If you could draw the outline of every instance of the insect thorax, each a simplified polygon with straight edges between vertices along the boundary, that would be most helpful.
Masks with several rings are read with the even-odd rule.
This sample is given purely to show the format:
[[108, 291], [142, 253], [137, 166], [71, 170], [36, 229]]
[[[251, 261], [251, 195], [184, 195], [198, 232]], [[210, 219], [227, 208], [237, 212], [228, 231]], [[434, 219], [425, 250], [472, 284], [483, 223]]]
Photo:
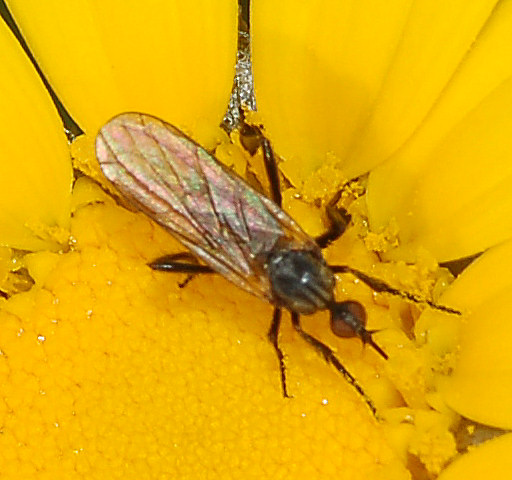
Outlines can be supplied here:
[[270, 253], [267, 262], [267, 270], [275, 303], [279, 306], [300, 314], [311, 314], [317, 311], [326, 309], [333, 301], [335, 280], [334, 275], [322, 256], [320, 251], [310, 250], [297, 250], [280, 248]]

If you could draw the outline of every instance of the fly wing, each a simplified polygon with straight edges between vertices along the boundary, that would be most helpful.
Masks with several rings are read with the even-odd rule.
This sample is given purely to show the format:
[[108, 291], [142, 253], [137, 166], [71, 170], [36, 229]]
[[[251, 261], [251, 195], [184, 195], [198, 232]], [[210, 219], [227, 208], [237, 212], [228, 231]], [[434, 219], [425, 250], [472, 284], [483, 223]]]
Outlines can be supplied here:
[[316, 243], [282, 210], [270, 200], [256, 191], [178, 129], [152, 116], [136, 113], [126, 113], [113, 118], [100, 131], [96, 140], [96, 154], [104, 174], [129, 201], [166, 229], [199, 258], [228, 279], [251, 293], [272, 302], [271, 284], [264, 270], [265, 257], [279, 241], [285, 240], [291, 248], [317, 250]]

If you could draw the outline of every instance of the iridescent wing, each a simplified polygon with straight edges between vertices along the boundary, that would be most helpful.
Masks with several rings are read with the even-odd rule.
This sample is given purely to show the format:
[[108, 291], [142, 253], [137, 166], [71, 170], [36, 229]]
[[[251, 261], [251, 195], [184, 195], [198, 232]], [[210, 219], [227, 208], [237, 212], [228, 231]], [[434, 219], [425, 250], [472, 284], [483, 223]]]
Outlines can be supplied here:
[[256, 191], [178, 129], [152, 116], [136, 113], [125, 113], [114, 118], [102, 127], [96, 139], [96, 154], [104, 174], [128, 201], [166, 229], [196, 256], [235, 284], [257, 296], [272, 302], [272, 289], [264, 268], [267, 255], [279, 241], [293, 249], [318, 250], [317, 244], [290, 217], [273, 202]]

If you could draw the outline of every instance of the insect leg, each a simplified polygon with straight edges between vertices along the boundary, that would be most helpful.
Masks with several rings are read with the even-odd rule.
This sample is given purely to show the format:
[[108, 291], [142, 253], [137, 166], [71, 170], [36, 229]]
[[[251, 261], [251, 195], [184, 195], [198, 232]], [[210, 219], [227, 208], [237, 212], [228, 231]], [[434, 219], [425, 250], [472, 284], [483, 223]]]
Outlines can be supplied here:
[[279, 179], [278, 169], [274, 154], [269, 140], [264, 137], [260, 131], [261, 137], [261, 144], [262, 148], [265, 167], [270, 186], [272, 198], [276, 204], [280, 207], [282, 207], [282, 198]]
[[307, 333], [301, 327], [299, 314], [292, 312], [292, 323], [294, 328], [301, 336], [305, 340], [314, 347], [317, 352], [322, 355], [327, 362], [332, 364], [356, 390], [364, 399], [374, 416], [377, 416], [377, 412], [376, 407], [352, 374], [345, 368], [337, 358], [331, 348]]
[[199, 264], [194, 256], [187, 252], [181, 252], [181, 253], [166, 255], [155, 260], [147, 265], [154, 270], [175, 273], [188, 273], [187, 277], [183, 281], [178, 283], [179, 288], [183, 288], [193, 279], [195, 275], [205, 273], [215, 273], [215, 271], [208, 266]]
[[216, 273], [211, 267], [197, 263], [197, 259], [191, 255], [185, 252], [182, 253], [173, 254], [160, 257], [148, 264], [148, 266], [154, 270], [178, 273], [187, 273], [191, 274], [208, 273]]
[[443, 305], [439, 305], [425, 298], [411, 293], [402, 291], [391, 286], [382, 280], [369, 276], [365, 273], [348, 266], [338, 265], [330, 265], [330, 267], [334, 273], [350, 273], [363, 282], [376, 292], [381, 293], [388, 293], [392, 295], [397, 296], [415, 303], [426, 304], [432, 308], [447, 313], [461, 315], [461, 312], [455, 309]]
[[284, 398], [291, 398], [287, 391], [286, 380], [286, 375], [284, 361], [284, 355], [278, 344], [278, 338], [281, 320], [281, 309], [276, 307], [274, 310], [272, 322], [267, 335], [269, 340], [273, 345], [277, 355], [279, 362], [282, 389]]
[[329, 222], [328, 230], [321, 235], [316, 237], [315, 240], [319, 247], [323, 249], [330, 245], [334, 241], [340, 237], [344, 232], [352, 217], [343, 209], [339, 209], [333, 205], [328, 204], [326, 208], [326, 212]]
[[241, 130], [241, 140], [244, 147], [253, 156], [258, 147], [262, 147], [265, 168], [269, 182], [271, 193], [271, 197], [276, 204], [280, 207], [282, 207], [282, 197], [280, 187], [279, 174], [277, 164], [270, 141], [265, 137], [261, 131], [261, 129], [256, 126], [244, 124]]

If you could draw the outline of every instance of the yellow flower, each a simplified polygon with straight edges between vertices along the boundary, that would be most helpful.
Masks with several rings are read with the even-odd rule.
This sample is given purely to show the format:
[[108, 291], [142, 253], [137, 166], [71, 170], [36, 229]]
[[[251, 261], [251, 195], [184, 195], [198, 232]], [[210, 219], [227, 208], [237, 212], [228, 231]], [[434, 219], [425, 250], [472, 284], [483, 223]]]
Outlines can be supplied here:
[[[0, 208], [0, 289], [10, 295], [0, 306], [0, 351], [1, 401], [0, 470], [4, 478], [358, 478], [399, 478], [438, 473], [463, 449], [456, 438], [462, 427], [459, 415], [496, 427], [510, 429], [510, 349], [508, 260], [512, 198], [507, 189], [512, 66], [510, 2], [476, 2], [325, 2], [321, 4], [256, 1], [252, 13], [254, 75], [259, 114], [282, 161], [279, 166], [291, 186], [284, 192], [285, 208], [314, 236], [324, 228], [317, 199], [328, 199], [344, 180], [371, 173], [346, 191], [355, 225], [325, 254], [332, 264], [347, 263], [407, 291], [463, 311], [463, 317], [407, 304], [402, 299], [379, 294], [345, 276], [338, 281], [337, 298], [354, 298], [364, 303], [378, 340], [390, 357], [387, 363], [356, 340], [339, 340], [327, 331], [326, 314], [303, 318], [305, 329], [330, 344], [377, 405], [384, 420], [374, 420], [362, 398], [294, 334], [287, 321], [280, 332], [292, 400], [281, 397], [277, 360], [266, 336], [272, 309], [219, 277], [196, 278], [181, 290], [178, 284], [184, 278], [151, 271], [145, 264], [159, 255], [181, 251], [181, 246], [143, 215], [120, 206], [91, 179], [81, 176], [71, 188], [72, 172], [59, 120], [36, 74], [6, 28], [2, 30], [5, 75], [0, 76], [4, 94]], [[112, 0], [101, 2], [12, 2], [11, 10], [49, 81], [84, 133], [71, 146], [74, 163], [106, 187], [93, 160], [92, 144], [99, 126], [121, 111], [140, 111], [163, 117], [211, 148], [227, 139], [218, 126], [228, 100], [236, 50], [236, 2], [156, 2], [139, 6]], [[505, 436], [462, 456], [442, 474], [446, 478], [468, 478], [475, 457], [489, 475], [504, 467], [511, 442]], [[446, 289], [451, 278], [436, 264], [490, 249]], [[248, 160], [259, 179], [263, 178], [258, 162], [232, 146], [217, 148], [223, 161], [244, 169]]]
[[[286, 160], [281, 168], [295, 185], [308, 181], [310, 174], [326, 162], [326, 151], [338, 159], [337, 166], [349, 179], [370, 170], [366, 199], [370, 228], [390, 239], [398, 232], [399, 248], [385, 248], [381, 255], [387, 260], [414, 262], [428, 267], [430, 260], [449, 261], [487, 250], [436, 302], [460, 309], [465, 314], [462, 319], [427, 309], [413, 327], [415, 343], [424, 354], [420, 378], [426, 383], [424, 401], [445, 418], [427, 428], [421, 411], [410, 418], [417, 431], [437, 431], [442, 436], [461, 425], [456, 417], [449, 423], [449, 407], [475, 421], [505, 429], [510, 428], [511, 374], [509, 304], [510, 289], [509, 268], [512, 207], [509, 187], [512, 120], [512, 62], [510, 57], [512, 10], [508, 2], [354, 2], [323, 2], [321, 9], [312, 4], [298, 8], [282, 1], [271, 16], [263, 5], [254, 12], [255, 85], [261, 116], [272, 138]], [[430, 471], [437, 472], [449, 456], [432, 448], [431, 452], [418, 437], [409, 441], [408, 451], [418, 456]], [[409, 388], [405, 400], [412, 407], [418, 400]], [[405, 388], [395, 378], [394, 382], [404, 396]], [[402, 285], [407, 286], [407, 276], [398, 275]], [[486, 470], [490, 472], [495, 465], [490, 458]], [[433, 442], [429, 443], [439, 449], [444, 440]]]

